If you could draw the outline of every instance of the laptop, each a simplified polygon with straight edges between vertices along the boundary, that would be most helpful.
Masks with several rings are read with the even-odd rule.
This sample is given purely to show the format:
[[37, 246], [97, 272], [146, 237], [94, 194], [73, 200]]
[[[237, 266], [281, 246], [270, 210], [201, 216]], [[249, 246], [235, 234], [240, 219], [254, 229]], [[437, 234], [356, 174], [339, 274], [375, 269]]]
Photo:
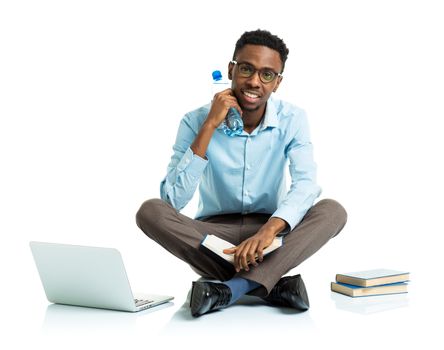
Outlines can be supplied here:
[[133, 296], [120, 252], [116, 249], [40, 242], [30, 242], [30, 246], [47, 298], [52, 303], [98, 308], [135, 312], [150, 308], [167, 302], [173, 299], [173, 296], [151, 295], [143, 295]]

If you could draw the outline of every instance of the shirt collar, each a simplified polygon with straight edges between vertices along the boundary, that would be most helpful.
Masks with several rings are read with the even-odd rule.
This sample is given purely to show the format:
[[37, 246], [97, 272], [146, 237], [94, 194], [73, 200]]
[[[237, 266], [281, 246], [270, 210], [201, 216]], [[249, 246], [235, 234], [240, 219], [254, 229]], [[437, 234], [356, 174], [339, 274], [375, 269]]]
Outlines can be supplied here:
[[275, 105], [274, 100], [270, 97], [267, 103], [265, 114], [263, 119], [261, 123], [261, 127], [260, 130], [264, 130], [268, 127], [278, 127], [279, 124], [278, 121], [277, 113]]
[[[268, 127], [275, 128], [273, 127], [278, 127], [279, 123], [277, 115], [277, 113], [274, 100], [270, 97], [268, 101], [267, 102], [265, 113], [263, 118], [259, 126], [259, 131], [265, 130]], [[217, 127], [217, 129], [221, 129], [223, 128], [222, 123]]]
[[[269, 127], [274, 128], [279, 126], [279, 120], [278, 120], [276, 108], [274, 100], [270, 97], [267, 102], [267, 106], [265, 108], [265, 113], [263, 118], [259, 125], [258, 131], [260, 131], [264, 130]], [[223, 128], [222, 122], [217, 128], [218, 129], [222, 130]]]

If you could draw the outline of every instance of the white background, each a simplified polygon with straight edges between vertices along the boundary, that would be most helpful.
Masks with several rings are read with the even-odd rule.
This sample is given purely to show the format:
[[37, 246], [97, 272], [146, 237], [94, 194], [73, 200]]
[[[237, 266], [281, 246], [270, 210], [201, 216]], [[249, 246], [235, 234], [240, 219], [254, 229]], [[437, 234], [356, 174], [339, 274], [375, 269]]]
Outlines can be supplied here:
[[[181, 305], [195, 275], [185, 264], [165, 252], [142, 234], [135, 224], [134, 215], [143, 200], [159, 196], [159, 184], [166, 172], [179, 122], [184, 113], [208, 102], [211, 97], [211, 70], [225, 70], [237, 39], [245, 30], [266, 29], [283, 38], [290, 50], [283, 81], [276, 95], [307, 110], [323, 194], [321, 198], [335, 198], [348, 210], [349, 222], [342, 233], [292, 273], [303, 273], [311, 298], [310, 316], [291, 315], [291, 319], [307, 320], [288, 327], [289, 315], [257, 321], [248, 316], [249, 308], [233, 315], [237, 322], [233, 329], [223, 330], [232, 320], [227, 309], [223, 323], [213, 322], [224, 313], [211, 314], [195, 322], [188, 319], [170, 333], [179, 341], [188, 335], [203, 336], [213, 325], [223, 341], [216, 344], [226, 346], [258, 346], [258, 342], [278, 342], [291, 334], [294, 346], [344, 342], [341, 347], [369, 344], [368, 339], [391, 345], [436, 343], [438, 327], [430, 319], [441, 314], [442, 218], [443, 179], [442, 152], [444, 77], [444, 15], [441, 1], [227, 1], [221, 2], [171, 1], [1, 1], [0, 5], [0, 231], [3, 238], [0, 247], [2, 321], [8, 323], [1, 341], [44, 348], [63, 346], [84, 347], [93, 344], [122, 345], [131, 340], [137, 347], [165, 333], [173, 313]], [[129, 319], [119, 313], [111, 316], [53, 328], [47, 320], [51, 315], [27, 244], [31, 240], [113, 247], [121, 250], [132, 285], [137, 290], [175, 295], [175, 307]], [[358, 315], [338, 309], [328, 287], [336, 273], [381, 267], [411, 271], [412, 280], [407, 307], [370, 315]], [[196, 207], [196, 197], [182, 212], [193, 217]]]

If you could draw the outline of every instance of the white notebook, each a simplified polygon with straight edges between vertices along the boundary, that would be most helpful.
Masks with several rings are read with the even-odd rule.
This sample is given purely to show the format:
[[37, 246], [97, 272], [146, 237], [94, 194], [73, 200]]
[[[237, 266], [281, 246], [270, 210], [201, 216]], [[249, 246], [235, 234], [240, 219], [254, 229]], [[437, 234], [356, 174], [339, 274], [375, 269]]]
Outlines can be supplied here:
[[[231, 243], [220, 238], [214, 235], [207, 234], [201, 242], [201, 246], [203, 247], [232, 264], [234, 264], [234, 254], [224, 254], [222, 250], [231, 248], [236, 246]], [[270, 253], [283, 245], [283, 237], [276, 237], [270, 245], [266, 248], [263, 251], [264, 256]]]

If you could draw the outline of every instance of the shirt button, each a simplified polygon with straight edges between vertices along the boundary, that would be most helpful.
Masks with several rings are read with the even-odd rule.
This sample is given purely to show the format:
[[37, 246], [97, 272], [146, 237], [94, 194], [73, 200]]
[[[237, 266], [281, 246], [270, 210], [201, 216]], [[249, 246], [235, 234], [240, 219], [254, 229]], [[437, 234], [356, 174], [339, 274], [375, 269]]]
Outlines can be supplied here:
[[248, 164], [246, 167], [247, 170], [250, 170], [251, 168], [250, 164], [249, 166]]

